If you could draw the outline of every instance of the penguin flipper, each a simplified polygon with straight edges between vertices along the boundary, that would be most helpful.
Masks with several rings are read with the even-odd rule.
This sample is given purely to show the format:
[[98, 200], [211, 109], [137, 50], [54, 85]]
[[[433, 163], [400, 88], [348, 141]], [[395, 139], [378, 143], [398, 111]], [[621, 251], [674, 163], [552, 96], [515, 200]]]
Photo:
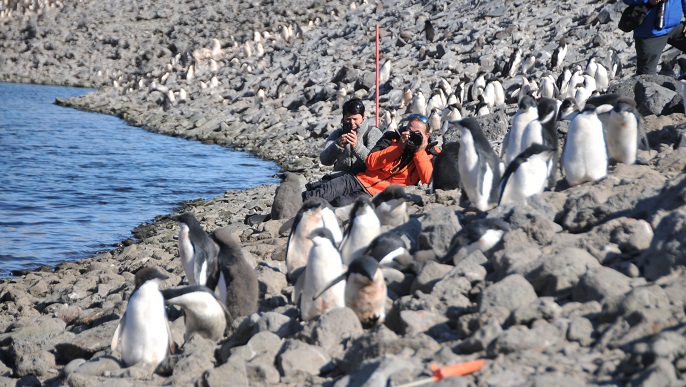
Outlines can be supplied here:
[[111, 351], [113, 352], [115, 351], [119, 341], [120, 336], [123, 332], [125, 328], [125, 322], [126, 312], [124, 312], [116, 329], [112, 338], [111, 345]]

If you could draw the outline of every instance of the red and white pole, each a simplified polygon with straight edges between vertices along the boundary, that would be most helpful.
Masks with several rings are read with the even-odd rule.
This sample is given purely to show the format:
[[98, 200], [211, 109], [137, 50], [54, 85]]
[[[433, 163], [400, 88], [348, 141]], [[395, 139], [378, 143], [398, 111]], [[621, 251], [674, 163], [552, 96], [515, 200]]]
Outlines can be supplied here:
[[380, 88], [379, 64], [379, 26], [377, 23], [376, 28], [376, 127], [379, 128], [379, 116], [380, 112], [379, 108]]

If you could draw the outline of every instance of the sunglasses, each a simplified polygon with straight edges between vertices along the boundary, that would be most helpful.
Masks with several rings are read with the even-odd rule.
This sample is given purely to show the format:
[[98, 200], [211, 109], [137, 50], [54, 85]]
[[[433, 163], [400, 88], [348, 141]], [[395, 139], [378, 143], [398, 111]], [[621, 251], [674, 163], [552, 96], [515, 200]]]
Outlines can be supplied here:
[[429, 120], [427, 117], [419, 114], [411, 114], [408, 119], [411, 120], [419, 119], [422, 123], [427, 124]]

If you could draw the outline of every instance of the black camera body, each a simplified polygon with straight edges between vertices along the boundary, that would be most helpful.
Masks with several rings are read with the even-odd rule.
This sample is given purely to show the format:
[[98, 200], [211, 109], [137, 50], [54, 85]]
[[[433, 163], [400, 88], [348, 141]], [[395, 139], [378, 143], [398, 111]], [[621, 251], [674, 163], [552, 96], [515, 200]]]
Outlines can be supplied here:
[[342, 133], [345, 134], [352, 132], [352, 122], [344, 122], [342, 125]]
[[422, 144], [423, 138], [422, 134], [419, 132], [415, 131], [411, 131], [409, 135], [408, 142], [409, 147], [417, 148]]

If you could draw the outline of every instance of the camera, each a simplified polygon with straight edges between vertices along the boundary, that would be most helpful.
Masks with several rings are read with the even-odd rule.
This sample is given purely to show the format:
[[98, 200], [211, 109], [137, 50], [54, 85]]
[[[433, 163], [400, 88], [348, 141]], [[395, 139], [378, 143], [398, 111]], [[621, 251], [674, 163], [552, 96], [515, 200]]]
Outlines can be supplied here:
[[423, 137], [421, 133], [417, 131], [411, 131], [409, 135], [408, 141], [408, 145], [414, 148], [418, 148], [422, 143], [423, 139]]
[[342, 133], [345, 134], [350, 133], [352, 130], [352, 122], [344, 122], [342, 126]]

